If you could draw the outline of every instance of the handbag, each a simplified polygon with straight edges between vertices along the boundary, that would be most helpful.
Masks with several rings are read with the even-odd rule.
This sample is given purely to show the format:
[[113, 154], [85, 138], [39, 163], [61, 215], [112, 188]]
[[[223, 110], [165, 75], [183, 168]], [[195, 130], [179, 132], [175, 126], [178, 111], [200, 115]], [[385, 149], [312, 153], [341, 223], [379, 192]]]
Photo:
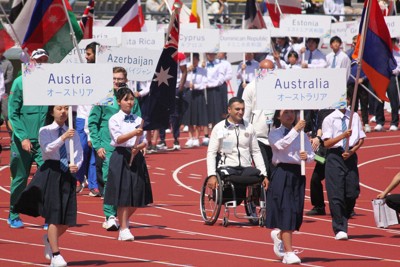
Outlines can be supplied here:
[[399, 224], [399, 217], [397, 212], [386, 205], [385, 200], [386, 199], [373, 199], [372, 202], [373, 209], [375, 222], [377, 227], [382, 228], [386, 228], [391, 225]]

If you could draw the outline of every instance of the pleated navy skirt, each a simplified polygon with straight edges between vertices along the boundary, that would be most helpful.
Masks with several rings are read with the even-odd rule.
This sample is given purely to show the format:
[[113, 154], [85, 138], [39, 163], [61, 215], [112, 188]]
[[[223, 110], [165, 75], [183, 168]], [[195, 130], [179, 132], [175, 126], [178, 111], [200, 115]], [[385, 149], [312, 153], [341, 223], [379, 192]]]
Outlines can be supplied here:
[[184, 100], [187, 104], [187, 108], [184, 113], [182, 121], [182, 124], [187, 125], [203, 126], [207, 126], [208, 122], [207, 115], [207, 110], [205, 100], [204, 90], [188, 90], [185, 94]]
[[105, 194], [104, 203], [107, 204], [119, 207], [143, 207], [153, 202], [153, 198], [152, 193], [149, 175], [145, 160], [141, 152], [136, 155], [130, 167], [129, 164], [131, 155], [130, 148], [121, 147], [117, 147], [112, 154], [110, 160], [108, 178]]
[[56, 224], [72, 226], [76, 225], [77, 213], [76, 186], [76, 179], [69, 171], [66, 173], [62, 172], [60, 168], [60, 162], [55, 160], [47, 160], [37, 171], [31, 181], [22, 193], [14, 208], [14, 212], [20, 213], [35, 217], [42, 216], [47, 224]]
[[277, 165], [273, 172], [267, 191], [266, 210], [266, 217], [265, 226], [272, 229], [277, 228], [289, 231], [299, 230], [303, 220], [303, 216], [305, 192], [305, 176], [301, 176], [301, 169], [300, 165], [294, 164], [286, 164], [282, 163]]
[[221, 96], [220, 87], [214, 87], [212, 88], [208, 88], [206, 89], [207, 93], [206, 92], [207, 98], [207, 111], [208, 123], [216, 124], [222, 120], [223, 118], [223, 114], [227, 113], [227, 110], [223, 110], [224, 107], [221, 104]]

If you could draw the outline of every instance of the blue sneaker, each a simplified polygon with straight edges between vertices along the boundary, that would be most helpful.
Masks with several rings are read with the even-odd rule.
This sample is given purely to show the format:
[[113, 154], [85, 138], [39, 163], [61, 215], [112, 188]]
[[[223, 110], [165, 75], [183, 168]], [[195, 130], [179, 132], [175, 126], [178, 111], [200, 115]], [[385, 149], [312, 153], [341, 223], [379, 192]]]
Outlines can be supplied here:
[[10, 220], [10, 227], [16, 229], [24, 227], [24, 225], [21, 219], [20, 218], [16, 218], [18, 219]]

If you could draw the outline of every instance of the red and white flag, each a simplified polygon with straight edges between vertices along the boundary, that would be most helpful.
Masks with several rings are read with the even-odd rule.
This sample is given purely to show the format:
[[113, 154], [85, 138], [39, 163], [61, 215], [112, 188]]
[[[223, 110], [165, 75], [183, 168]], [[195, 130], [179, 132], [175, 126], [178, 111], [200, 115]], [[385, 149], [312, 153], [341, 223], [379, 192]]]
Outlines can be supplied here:
[[274, 26], [274, 27], [278, 28], [279, 26], [281, 14], [301, 14], [301, 0], [278, 0], [267, 0], [266, 4], [267, 4], [268, 13], [271, 19]]
[[117, 26], [122, 27], [122, 32], [140, 32], [144, 26], [144, 20], [143, 13], [141, 7], [140, 0], [127, 0], [125, 3], [113, 18], [106, 26]]

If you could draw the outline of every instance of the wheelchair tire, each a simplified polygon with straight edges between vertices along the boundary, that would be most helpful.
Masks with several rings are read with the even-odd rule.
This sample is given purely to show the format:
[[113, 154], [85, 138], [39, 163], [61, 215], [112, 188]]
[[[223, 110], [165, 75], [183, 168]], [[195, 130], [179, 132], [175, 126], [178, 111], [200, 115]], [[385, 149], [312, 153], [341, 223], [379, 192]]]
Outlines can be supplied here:
[[219, 216], [221, 208], [222, 202], [222, 188], [223, 186], [220, 178], [217, 174], [217, 181], [219, 186], [215, 190], [208, 188], [207, 183], [209, 178], [207, 177], [204, 182], [201, 192], [200, 199], [200, 208], [201, 214], [205, 224], [209, 225], [213, 225], [217, 220]]

